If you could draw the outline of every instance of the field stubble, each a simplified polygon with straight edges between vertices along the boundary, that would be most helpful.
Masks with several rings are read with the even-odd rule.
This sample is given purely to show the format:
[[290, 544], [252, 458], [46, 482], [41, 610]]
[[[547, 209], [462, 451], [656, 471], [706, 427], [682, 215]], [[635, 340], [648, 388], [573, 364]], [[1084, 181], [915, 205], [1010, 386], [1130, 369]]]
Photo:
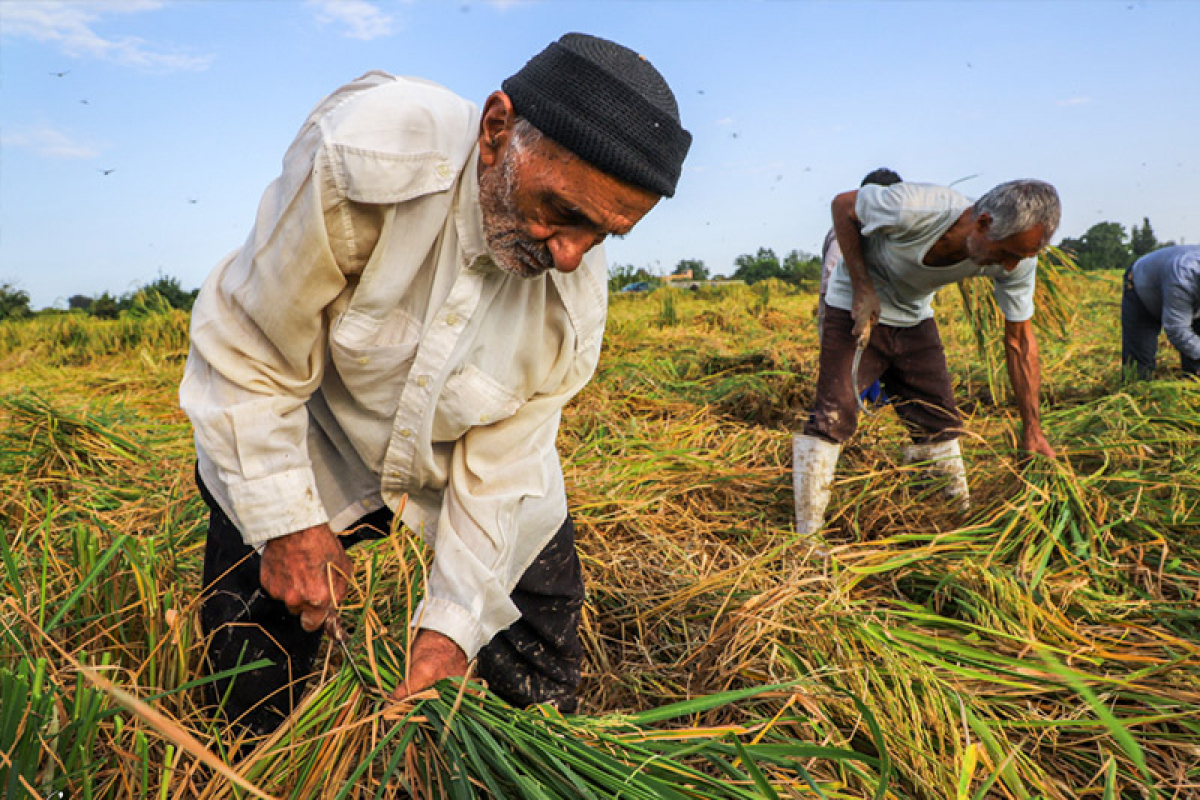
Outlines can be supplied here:
[[[1171, 378], [1136, 385], [1121, 380], [1116, 283], [1103, 275], [1058, 285], [1076, 311], [1040, 333], [1045, 376], [1043, 422], [1061, 457], [1056, 464], [1021, 462], [998, 349], [981, 358], [969, 297], [950, 297], [938, 308], [951, 369], [968, 418], [964, 445], [974, 506], [966, 515], [946, 507], [918, 469], [899, 463], [903, 431], [890, 410], [866, 417], [842, 458], [830, 508], [829, 557], [820, 557], [791, 533], [790, 439], [810, 404], [817, 365], [813, 297], [778, 285], [613, 298], [606, 348], [596, 379], [565, 412], [560, 443], [589, 591], [583, 633], [588, 655], [583, 716], [564, 719], [549, 711], [514, 712], [479, 690], [450, 683], [416, 707], [389, 710], [364, 694], [336, 652], [294, 726], [247, 754], [198, 709], [201, 649], [195, 615], [205, 519], [191, 484], [190, 430], [174, 401], [185, 345], [185, 318], [0, 327], [0, 548], [4, 603], [0, 613], [0, 791], [19, 798], [66, 788], [76, 797], [248, 797], [227, 770], [271, 796], [417, 796], [967, 798], [1200, 797], [1200, 385]], [[350, 606], [361, 669], [386, 688], [401, 674], [408, 609], [419, 593], [423, 546], [399, 535], [355, 553], [357, 579]], [[196, 760], [201, 745], [218, 755], [214, 764]]]

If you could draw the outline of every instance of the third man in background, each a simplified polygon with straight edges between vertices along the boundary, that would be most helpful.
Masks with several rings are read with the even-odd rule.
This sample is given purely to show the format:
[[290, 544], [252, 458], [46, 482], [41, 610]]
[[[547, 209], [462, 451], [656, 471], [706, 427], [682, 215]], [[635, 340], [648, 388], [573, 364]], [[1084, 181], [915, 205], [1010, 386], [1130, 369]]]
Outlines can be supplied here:
[[1168, 340], [1180, 352], [1182, 371], [1193, 376], [1200, 376], [1200, 245], [1180, 245], [1156, 250], [1137, 260], [1125, 273], [1121, 315], [1122, 329], [1122, 361], [1125, 366], [1136, 368], [1137, 376], [1142, 379], [1149, 378], [1154, 370], [1160, 329], [1165, 330]]

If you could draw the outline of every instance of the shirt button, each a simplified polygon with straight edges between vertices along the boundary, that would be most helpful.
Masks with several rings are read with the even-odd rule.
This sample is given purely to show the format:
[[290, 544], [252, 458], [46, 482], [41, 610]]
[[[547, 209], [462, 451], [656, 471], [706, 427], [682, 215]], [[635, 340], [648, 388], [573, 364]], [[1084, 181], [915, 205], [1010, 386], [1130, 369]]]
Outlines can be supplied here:
[[370, 361], [369, 357], [363, 356], [358, 359], [358, 362], [362, 365], [367, 365]]
[[398, 433], [401, 437], [406, 439], [411, 437], [412, 433], [411, 429], [403, 428], [398, 431]]
[[455, 313], [451, 312], [446, 316], [445, 321], [447, 325], [452, 326], [456, 326], [460, 320], [459, 316]]
[[419, 387], [425, 387], [428, 383], [428, 376], [424, 375], [421, 375], [416, 378], [416, 382]]
[[437, 175], [442, 178], [448, 178], [452, 172], [450, 165], [446, 162], [442, 162], [437, 165], [436, 170]]
[[486, 413], [480, 415], [480, 423], [488, 423], [490, 420], [490, 416]]

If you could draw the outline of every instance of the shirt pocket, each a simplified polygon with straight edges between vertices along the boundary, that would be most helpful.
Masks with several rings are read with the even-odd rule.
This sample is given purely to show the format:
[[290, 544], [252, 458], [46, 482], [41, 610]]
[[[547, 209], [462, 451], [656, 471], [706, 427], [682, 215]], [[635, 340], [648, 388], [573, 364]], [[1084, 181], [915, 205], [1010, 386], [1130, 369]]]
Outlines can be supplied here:
[[330, 340], [330, 358], [347, 393], [357, 405], [378, 418], [388, 418], [394, 415], [404, 382], [408, 375], [420, 340], [421, 325], [411, 314], [397, 308], [382, 320], [350, 309], [339, 319]]
[[447, 379], [438, 402], [433, 424], [433, 441], [453, 441], [459, 439], [472, 427], [487, 425], [511, 417], [522, 405], [522, 399], [497, 381], [473, 365], [468, 364], [460, 371]]

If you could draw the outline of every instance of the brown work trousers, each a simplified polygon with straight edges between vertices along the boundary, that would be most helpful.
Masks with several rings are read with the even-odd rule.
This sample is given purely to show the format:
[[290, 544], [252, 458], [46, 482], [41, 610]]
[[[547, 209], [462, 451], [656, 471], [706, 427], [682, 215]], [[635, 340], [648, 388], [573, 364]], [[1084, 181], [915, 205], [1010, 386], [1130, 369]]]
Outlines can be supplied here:
[[858, 387], [852, 386], [851, 371], [856, 348], [851, 312], [827, 306], [823, 320], [816, 400], [802, 432], [837, 444], [844, 443], [856, 430], [858, 418], [858, 393], [878, 379], [916, 445], [952, 440], [961, 434], [961, 418], [955, 402], [942, 344], [935, 320], [927, 319], [912, 327], [898, 327], [876, 324], [858, 368]]

